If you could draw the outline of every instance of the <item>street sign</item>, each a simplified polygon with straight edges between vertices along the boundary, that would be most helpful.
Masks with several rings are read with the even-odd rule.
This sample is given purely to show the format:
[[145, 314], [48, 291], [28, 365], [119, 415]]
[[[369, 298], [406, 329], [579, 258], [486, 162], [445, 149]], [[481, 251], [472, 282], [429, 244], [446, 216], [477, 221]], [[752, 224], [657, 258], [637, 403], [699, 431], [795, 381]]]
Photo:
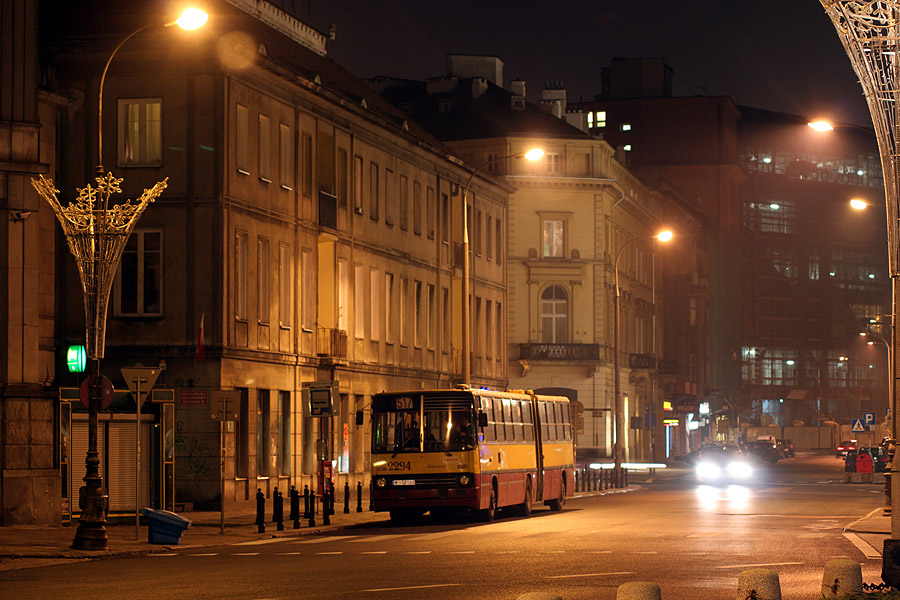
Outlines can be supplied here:
[[[102, 389], [100, 410], [105, 410], [112, 402], [114, 395], [114, 387], [109, 379], [102, 375], [100, 376]], [[82, 383], [79, 389], [79, 397], [83, 405], [90, 410], [90, 400], [91, 388], [93, 385], [94, 375], [89, 375]]]
[[866, 431], [865, 425], [863, 423], [862, 419], [852, 419], [851, 422], [852, 424], [851, 431], [855, 433], [862, 432]]
[[311, 417], [328, 417], [337, 415], [339, 412], [335, 406], [339, 401], [339, 396], [338, 385], [336, 381], [326, 381], [322, 382], [302, 382], [301, 394], [305, 404], [308, 408], [308, 415]]
[[209, 397], [211, 416], [214, 420], [231, 421], [239, 421], [239, 416], [238, 409], [240, 404], [241, 394], [240, 390], [214, 390], [209, 392]]
[[156, 381], [160, 373], [160, 368], [138, 367], [121, 368], [121, 372], [129, 389], [135, 397], [138, 405], [142, 405]]
[[871, 425], [875, 424], [875, 413], [871, 412], [862, 413], [862, 420], [865, 425]]

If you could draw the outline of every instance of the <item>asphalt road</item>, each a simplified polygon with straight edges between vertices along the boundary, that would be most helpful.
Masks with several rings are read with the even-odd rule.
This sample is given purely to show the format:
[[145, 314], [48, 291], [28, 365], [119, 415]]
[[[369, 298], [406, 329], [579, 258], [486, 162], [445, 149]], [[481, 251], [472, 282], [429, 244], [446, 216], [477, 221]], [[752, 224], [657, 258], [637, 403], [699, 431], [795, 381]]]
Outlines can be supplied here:
[[801, 456], [759, 468], [759, 480], [751, 486], [723, 488], [699, 486], [687, 472], [646, 478], [637, 492], [571, 500], [560, 514], [538, 507], [529, 518], [503, 517], [490, 525], [460, 520], [437, 522], [428, 518], [401, 528], [386, 521], [326, 535], [261, 540], [240, 544], [120, 559], [101, 560], [0, 573], [0, 597], [18, 600], [61, 598], [206, 599], [382, 598], [435, 600], [469, 598], [514, 599], [530, 590], [556, 593], [564, 599], [615, 599], [617, 586], [629, 581], [654, 581], [661, 586], [664, 600], [733, 600], [739, 572], [760, 566], [778, 571], [784, 599], [818, 600], [825, 561], [838, 555], [862, 562], [864, 582], [880, 582], [880, 559], [868, 559], [840, 530], [881, 505], [882, 485], [841, 483], [842, 462], [829, 455]]

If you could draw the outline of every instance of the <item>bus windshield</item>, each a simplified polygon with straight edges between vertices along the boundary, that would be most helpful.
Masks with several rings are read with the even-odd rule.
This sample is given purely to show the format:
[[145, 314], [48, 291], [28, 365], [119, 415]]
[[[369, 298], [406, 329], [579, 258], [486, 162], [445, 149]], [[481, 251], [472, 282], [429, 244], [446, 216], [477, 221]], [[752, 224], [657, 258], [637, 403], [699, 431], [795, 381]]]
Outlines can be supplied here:
[[450, 452], [467, 450], [475, 447], [475, 422], [471, 397], [433, 397], [411, 394], [376, 397], [373, 402], [373, 452], [387, 453], [432, 452], [437, 451]]

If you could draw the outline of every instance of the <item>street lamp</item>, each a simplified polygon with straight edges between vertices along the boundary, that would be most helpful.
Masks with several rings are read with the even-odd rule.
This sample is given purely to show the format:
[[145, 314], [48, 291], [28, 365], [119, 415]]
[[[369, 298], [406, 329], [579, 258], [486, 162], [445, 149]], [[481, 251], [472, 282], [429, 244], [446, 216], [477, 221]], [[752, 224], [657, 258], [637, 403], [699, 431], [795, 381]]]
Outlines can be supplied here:
[[470, 288], [470, 269], [467, 198], [470, 185], [476, 175], [485, 167], [496, 162], [510, 158], [524, 158], [530, 161], [537, 161], [545, 154], [541, 148], [534, 148], [527, 151], [519, 152], [491, 158], [479, 165], [469, 176], [464, 186], [462, 200], [463, 255], [461, 292], [462, 310], [462, 384], [470, 385], [471, 381], [470, 334], [470, 326], [471, 322], [469, 298]]
[[[90, 381], [88, 450], [85, 462], [86, 467], [85, 484], [79, 491], [79, 506], [83, 512], [72, 545], [76, 549], [107, 550], [106, 512], [108, 505], [108, 494], [99, 475], [98, 416], [104, 397], [104, 382], [100, 375], [100, 360], [104, 356], [106, 315], [110, 289], [126, 242], [142, 213], [166, 188], [167, 178], [148, 189], [134, 202], [127, 200], [120, 204], [110, 204], [111, 195], [120, 193], [122, 180], [103, 170], [102, 163], [102, 128], [103, 88], [110, 63], [124, 43], [139, 33], [157, 25], [153, 24], [138, 29], [123, 39], [112, 52], [103, 68], [98, 95], [98, 155], [96, 188], [89, 183], [83, 188], [78, 188], [78, 199], [64, 207], [59, 202], [53, 181], [42, 176], [31, 182], [38, 194], [49, 203], [61, 225], [70, 251], [75, 259], [81, 279], [84, 302], [87, 355], [92, 364]], [[165, 23], [166, 27], [176, 24], [185, 29], [194, 29], [206, 22], [206, 14], [196, 9], [187, 9], [177, 21]], [[135, 511], [139, 509], [137, 497]]]
[[656, 239], [662, 242], [669, 242], [673, 237], [673, 232], [669, 230], [664, 230], [652, 236], [632, 238], [624, 243], [616, 255], [614, 265], [615, 279], [614, 302], [614, 444], [613, 448], [614, 454], [614, 475], [617, 486], [621, 485], [622, 439], [624, 435], [624, 419], [621, 413], [622, 409], [620, 386], [620, 297], [619, 274], [619, 261], [625, 249], [634, 242]]

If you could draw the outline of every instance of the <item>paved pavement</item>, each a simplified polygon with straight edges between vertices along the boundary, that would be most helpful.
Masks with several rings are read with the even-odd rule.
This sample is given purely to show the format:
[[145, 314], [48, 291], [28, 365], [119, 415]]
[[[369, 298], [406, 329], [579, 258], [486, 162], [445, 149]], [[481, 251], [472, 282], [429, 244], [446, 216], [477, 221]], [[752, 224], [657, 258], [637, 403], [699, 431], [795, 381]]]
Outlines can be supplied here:
[[[148, 525], [142, 524], [136, 540], [134, 520], [108, 524], [108, 549], [104, 551], [77, 550], [70, 548], [78, 522], [59, 527], [39, 526], [22, 526], [0, 527], [0, 571], [43, 566], [74, 561], [171, 551], [172, 545], [148, 543]], [[178, 546], [182, 548], [197, 548], [272, 537], [297, 536], [349, 527], [366, 523], [388, 521], [388, 513], [376, 513], [368, 510], [368, 498], [363, 498], [362, 512], [356, 512], [356, 503], [352, 500], [347, 515], [343, 511], [343, 503], [337, 505], [328, 525], [323, 524], [321, 512], [316, 515], [316, 526], [310, 527], [307, 520], [300, 520], [300, 529], [293, 529], [293, 522], [285, 519], [283, 531], [277, 531], [276, 524], [271, 521], [271, 502], [266, 503], [267, 520], [265, 533], [259, 533], [255, 521], [255, 508], [231, 509], [226, 512], [223, 534], [220, 512], [191, 511], [178, 514], [191, 521], [191, 526], [183, 534]], [[880, 558], [884, 539], [890, 536], [891, 516], [884, 516], [880, 506], [864, 517], [844, 527], [844, 535], [868, 558]], [[655, 477], [669, 477], [678, 475], [679, 467], [675, 466], [655, 474], [635, 474], [631, 476], [630, 485], [625, 489], [577, 493], [575, 497], [594, 496], [635, 491], [641, 489], [641, 484]], [[285, 504], [285, 514], [289, 513], [289, 503]]]

